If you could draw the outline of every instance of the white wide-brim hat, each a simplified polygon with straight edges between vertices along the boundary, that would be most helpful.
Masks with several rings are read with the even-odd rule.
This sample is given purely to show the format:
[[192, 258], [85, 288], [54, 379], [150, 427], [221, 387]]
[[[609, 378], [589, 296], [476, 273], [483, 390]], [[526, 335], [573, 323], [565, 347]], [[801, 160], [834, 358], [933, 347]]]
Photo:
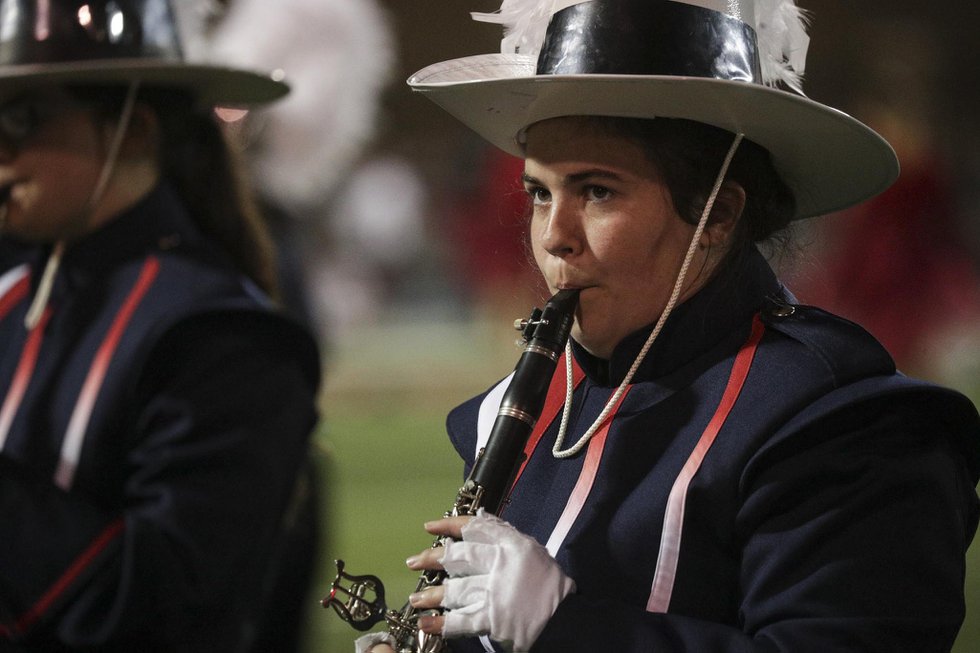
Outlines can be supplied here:
[[[899, 165], [893, 149], [881, 136], [853, 117], [801, 95], [763, 84], [762, 69], [772, 67], [760, 60], [758, 33], [783, 39], [780, 52], [786, 52], [787, 33], [773, 35], [761, 21], [772, 21], [771, 10], [800, 14], [798, 7], [786, 0], [748, 0], [555, 0], [542, 47], [536, 55], [505, 53], [471, 56], [434, 64], [410, 76], [408, 83], [494, 145], [511, 154], [522, 157], [523, 132], [532, 124], [550, 118], [580, 115], [643, 118], [678, 118], [696, 121], [738, 133], [769, 151], [779, 175], [796, 195], [796, 219], [833, 212], [856, 204], [885, 190], [898, 177]], [[799, 60], [798, 53], [787, 53], [786, 57]]]
[[137, 80], [143, 86], [179, 89], [188, 92], [204, 105], [251, 106], [279, 99], [290, 92], [281, 72], [267, 73], [185, 60], [173, 10], [168, 0], [115, 0], [111, 2], [94, 2], [90, 0], [1, 0], [0, 5], [0, 93], [8, 95], [43, 85], [124, 85]]

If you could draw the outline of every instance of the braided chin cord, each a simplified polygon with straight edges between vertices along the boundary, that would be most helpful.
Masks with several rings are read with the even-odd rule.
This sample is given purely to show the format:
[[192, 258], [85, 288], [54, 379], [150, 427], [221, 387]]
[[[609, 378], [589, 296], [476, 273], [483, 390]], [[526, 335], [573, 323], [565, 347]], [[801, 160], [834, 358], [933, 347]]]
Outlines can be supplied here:
[[566, 345], [565, 351], [566, 373], [566, 393], [559, 430], [552, 452], [554, 457], [560, 459], [574, 456], [585, 446], [606, 420], [626, 391], [633, 377], [658, 336], [677, 303], [690, 266], [714, 204], [732, 160], [744, 136], [740, 132], [735, 138], [723, 162], [694, 233], [676, 279], [669, 299], [653, 329], [621, 383], [606, 403], [602, 411], [590, 427], [575, 444], [567, 449], [562, 450], [570, 416], [574, 386], [573, 381], [571, 339]]
[[[130, 83], [121, 114], [98, 179], [79, 221], [81, 223], [87, 223], [104, 194], [115, 169], [125, 135], [129, 127], [134, 109], [140, 84], [137, 79]], [[29, 332], [38, 325], [49, 301], [55, 277], [60, 266], [66, 247], [66, 240], [60, 239], [54, 245], [47, 262], [36, 292], [24, 320], [25, 327]], [[6, 209], [4, 206], [4, 218]]]

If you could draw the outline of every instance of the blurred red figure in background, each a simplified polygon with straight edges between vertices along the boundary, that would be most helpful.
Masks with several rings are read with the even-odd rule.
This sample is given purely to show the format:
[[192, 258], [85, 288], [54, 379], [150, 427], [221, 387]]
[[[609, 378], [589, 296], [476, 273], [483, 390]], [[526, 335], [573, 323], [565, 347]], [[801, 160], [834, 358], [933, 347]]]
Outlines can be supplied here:
[[956, 190], [954, 158], [947, 155], [943, 130], [949, 122], [942, 114], [941, 94], [936, 86], [945, 67], [936, 35], [924, 30], [919, 22], [895, 21], [871, 31], [870, 48], [889, 52], [891, 56], [869, 59], [862, 77], [866, 82], [857, 101], [860, 115], [893, 145], [902, 167], [900, 178], [885, 193], [822, 223], [818, 235], [827, 251], [821, 269], [808, 271], [792, 285], [803, 301], [824, 306], [862, 324], [884, 344], [905, 372], [947, 383], [975, 396], [980, 392], [980, 284], [976, 251], [968, 247]]
[[826, 274], [802, 292], [806, 301], [829, 306], [864, 325], [882, 341], [900, 364], [919, 373], [929, 374], [939, 361], [932, 360], [944, 334], [968, 328], [980, 318], [980, 293], [974, 264], [957, 231], [951, 194], [940, 162], [933, 156], [924, 154], [911, 160], [907, 157], [901, 177], [888, 191], [848, 213], [845, 219], [833, 221], [833, 233], [826, 233], [827, 245], [833, 252], [826, 267]]
[[496, 316], [510, 315], [510, 311], [517, 311], [515, 315], [522, 315], [538, 299], [527, 289], [534, 286], [538, 278], [527, 251], [526, 222], [528, 199], [521, 180], [524, 169], [524, 161], [493, 148], [483, 148], [475, 158], [474, 185], [453, 197], [447, 227], [456, 249], [454, 268], [464, 286], [463, 290], [477, 311]]

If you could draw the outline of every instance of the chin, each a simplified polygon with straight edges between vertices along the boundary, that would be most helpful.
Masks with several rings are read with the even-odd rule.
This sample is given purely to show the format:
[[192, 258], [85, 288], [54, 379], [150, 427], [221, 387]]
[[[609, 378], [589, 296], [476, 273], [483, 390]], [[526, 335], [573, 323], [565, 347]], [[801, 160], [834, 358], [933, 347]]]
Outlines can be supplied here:
[[571, 332], [571, 337], [585, 350], [592, 355], [602, 359], [608, 359], [612, 351], [612, 347], [605, 347], [601, 341], [597, 342], [595, 337], [583, 332], [576, 321]]

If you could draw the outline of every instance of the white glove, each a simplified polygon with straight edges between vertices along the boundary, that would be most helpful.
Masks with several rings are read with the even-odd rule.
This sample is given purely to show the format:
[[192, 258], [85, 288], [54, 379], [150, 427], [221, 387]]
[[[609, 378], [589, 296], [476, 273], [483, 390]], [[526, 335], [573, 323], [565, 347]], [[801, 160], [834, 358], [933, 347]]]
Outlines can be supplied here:
[[381, 643], [387, 643], [393, 650], [396, 644], [394, 638], [387, 632], [376, 632], [367, 634], [360, 637], [355, 640], [355, 653], [369, 653], [374, 646]]
[[448, 542], [441, 562], [450, 577], [444, 581], [443, 607], [447, 608], [442, 635], [446, 637], [485, 634], [518, 652], [527, 652], [542, 631], [562, 600], [575, 589], [574, 581], [565, 574], [543, 546], [498, 517], [487, 514], [482, 510], [461, 529], [463, 540]]

